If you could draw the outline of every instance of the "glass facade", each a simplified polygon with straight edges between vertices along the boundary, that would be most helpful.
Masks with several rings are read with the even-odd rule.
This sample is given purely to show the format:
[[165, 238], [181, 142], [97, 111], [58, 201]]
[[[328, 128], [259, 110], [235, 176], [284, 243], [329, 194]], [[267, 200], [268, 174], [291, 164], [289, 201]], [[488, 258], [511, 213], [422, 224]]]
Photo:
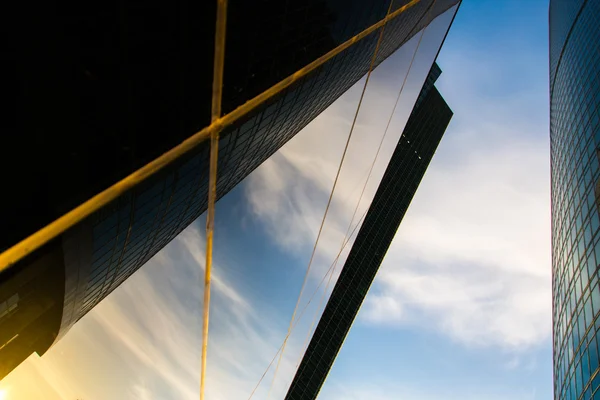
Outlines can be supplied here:
[[598, 209], [598, 184], [600, 180], [600, 160], [598, 153], [600, 142], [600, 0], [552, 0], [550, 6], [550, 117], [552, 196], [553, 328], [554, 373], [554, 391], [556, 399], [600, 399], [599, 347], [600, 343], [600, 295], [598, 266], [600, 262], [600, 217]]
[[[15, 227], [0, 231], [0, 251], [17, 242], [208, 125], [210, 120], [215, 3], [184, 0], [168, 2], [126, 0], [116, 7], [111, 3], [43, 3], [38, 9], [18, 4], [8, 27], [9, 73], [2, 74], [14, 119], [5, 121], [7, 135], [2, 138], [4, 148], [11, 148], [12, 158], [0, 158], [0, 168], [7, 171], [4, 184], [14, 195], [0, 197], [0, 225]], [[59, 242], [63, 256], [62, 273], [65, 293], [57, 341], [83, 316], [206, 210], [209, 143], [205, 144], [78, 224], [52, 243], [16, 265], [12, 270], [23, 271], [50, 247]], [[384, 17], [390, 0], [335, 0], [261, 1], [231, 0], [228, 6], [227, 42], [223, 94], [223, 112], [228, 112]], [[379, 33], [373, 32], [221, 133], [217, 188], [218, 197], [222, 197], [367, 73]], [[387, 24], [376, 65], [384, 60], [436, 17], [454, 6], [459, 0], [423, 0]], [[395, 0], [393, 10], [410, 1]], [[31, 199], [35, 199], [35, 212], [31, 212]], [[22, 35], [22, 26], [32, 27]], [[46, 60], [41, 68], [38, 59]]]
[[419, 185], [453, 114], [448, 106], [433, 84], [441, 72], [438, 66], [434, 63], [417, 101], [418, 105], [413, 109], [403, 133], [398, 143], [346, 261], [286, 396], [285, 400], [309, 400], [316, 399], [321, 388], [368, 291], [374, 278]]

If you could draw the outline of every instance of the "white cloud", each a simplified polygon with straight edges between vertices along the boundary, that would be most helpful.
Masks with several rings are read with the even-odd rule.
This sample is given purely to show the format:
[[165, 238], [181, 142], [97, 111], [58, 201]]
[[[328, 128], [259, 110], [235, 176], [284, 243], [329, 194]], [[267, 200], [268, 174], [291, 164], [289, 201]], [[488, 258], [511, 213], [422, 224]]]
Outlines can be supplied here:
[[[461, 340], [483, 344], [500, 344], [512, 347], [536, 344], [548, 337], [550, 330], [550, 312], [549, 177], [545, 142], [530, 145], [511, 135], [513, 148], [477, 148], [477, 144], [463, 151], [463, 160], [459, 165], [434, 161], [415, 198], [385, 260], [378, 280], [380, 289], [369, 300], [366, 317], [372, 320], [387, 323], [411, 320], [410, 311], [422, 318], [425, 310], [426, 321], [437, 321], [439, 327]], [[382, 303], [393, 305], [405, 312], [399, 313]]]
[[131, 389], [130, 398], [133, 400], [151, 400], [155, 398], [150, 390], [147, 386], [146, 384], [142, 383], [138, 384], [135, 384]]

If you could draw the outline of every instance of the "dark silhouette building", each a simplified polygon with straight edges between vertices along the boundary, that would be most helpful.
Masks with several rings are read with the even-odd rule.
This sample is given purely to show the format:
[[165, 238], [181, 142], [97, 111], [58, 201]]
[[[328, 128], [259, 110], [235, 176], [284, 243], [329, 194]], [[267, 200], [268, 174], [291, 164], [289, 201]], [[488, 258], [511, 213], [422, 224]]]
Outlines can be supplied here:
[[599, 265], [600, 261], [600, 217], [598, 207], [598, 184], [600, 180], [600, 161], [597, 155], [600, 143], [600, 0], [551, 0], [549, 12], [550, 52], [550, 131], [551, 153], [553, 315], [554, 392], [555, 399], [600, 399], [599, 345], [600, 311]]
[[416, 102], [407, 124], [392, 156], [354, 243], [286, 396], [285, 400], [312, 400], [316, 398], [337, 356], [376, 274], [444, 133], [452, 117], [453, 113], [433, 84], [441, 72], [440, 68], [434, 63]]
[[[117, 2], [81, 2], [69, 1], [30, 3], [14, 2], [2, 12], [6, 46], [0, 77], [8, 109], [3, 124], [1, 167], [4, 187], [10, 195], [0, 196], [0, 252], [21, 240], [166, 151], [209, 124], [213, 61], [215, 2], [177, 0], [169, 2], [128, 0]], [[12, 307], [25, 285], [18, 277], [52, 254], [52, 262], [36, 271], [38, 279], [47, 271], [60, 278], [44, 296], [52, 299], [51, 321], [42, 328], [52, 340], [37, 340], [35, 345], [17, 346], [22, 337], [0, 338], [0, 365], [13, 358], [12, 348], [18, 347], [23, 355], [31, 350], [41, 354], [68, 331], [70, 327], [205, 211], [207, 202], [208, 144], [206, 143], [97, 212], [12, 268], [0, 281], [11, 289], [0, 290], [0, 303], [10, 300], [11, 313], [0, 317], [0, 332], [18, 332], [22, 307]], [[228, 7], [227, 37], [224, 78], [223, 112], [229, 112], [384, 17], [390, 0], [356, 0], [260, 1], [231, 0]], [[367, 73], [379, 32], [373, 32], [220, 134], [218, 196], [222, 197]], [[388, 23], [377, 59], [377, 65], [458, 0], [422, 0]], [[0, 367], [0, 379], [16, 364]], [[410, 1], [395, 0], [394, 10]]]

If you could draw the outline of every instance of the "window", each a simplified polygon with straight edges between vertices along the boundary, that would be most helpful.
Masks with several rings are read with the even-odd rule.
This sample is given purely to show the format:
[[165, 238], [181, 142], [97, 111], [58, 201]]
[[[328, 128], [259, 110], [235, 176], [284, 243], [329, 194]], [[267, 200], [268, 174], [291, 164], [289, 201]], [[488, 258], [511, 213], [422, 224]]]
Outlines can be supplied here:
[[17, 308], [19, 299], [19, 297], [18, 293], [16, 293], [3, 302], [0, 302], [0, 319], [8, 315]]

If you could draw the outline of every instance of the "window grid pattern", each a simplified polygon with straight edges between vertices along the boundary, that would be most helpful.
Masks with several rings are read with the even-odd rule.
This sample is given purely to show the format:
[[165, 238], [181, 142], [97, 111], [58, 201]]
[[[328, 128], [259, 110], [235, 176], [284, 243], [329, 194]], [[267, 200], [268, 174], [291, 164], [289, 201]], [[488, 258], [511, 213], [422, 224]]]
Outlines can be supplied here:
[[550, 13], [551, 33], [550, 53], [551, 77], [550, 129], [551, 133], [553, 303], [554, 390], [556, 399], [600, 399], [599, 345], [600, 313], [600, 294], [598, 266], [600, 262], [600, 219], [597, 187], [600, 179], [600, 160], [598, 150], [600, 142], [600, 1], [551, 1]]
[[[345, 264], [286, 396], [285, 400], [308, 400], [316, 398], [352, 324], [398, 228], [419, 185], [452, 116], [452, 112], [436, 88], [429, 86], [419, 108], [415, 108], [399, 141]], [[426, 92], [424, 87], [422, 94]]]
[[[204, 212], [207, 204], [207, 196], [209, 145], [205, 142], [192, 154], [142, 185], [91, 217], [94, 232], [91, 270], [83, 302], [63, 326], [66, 330], [117, 287]], [[336, 56], [309, 75], [297, 82], [275, 98], [221, 133], [219, 152], [217, 191], [218, 198], [225, 195], [361, 78], [368, 70], [379, 34], [375, 32]], [[386, 28], [377, 63], [381, 62], [416, 33], [420, 24], [426, 25], [438, 14], [456, 4], [458, 0], [436, 0], [436, 10], [430, 11], [433, 0], [421, 2], [393, 20]], [[383, 14], [360, 21], [360, 26], [352, 28], [359, 32], [385, 15], [385, 6]], [[344, 32], [353, 32], [349, 19], [343, 19], [347, 25]], [[366, 17], [365, 13], [356, 12], [356, 16]]]
[[16, 293], [4, 301], [0, 301], [0, 320], [8, 315], [16, 309], [18, 305], [19, 299], [19, 295], [20, 294]]

